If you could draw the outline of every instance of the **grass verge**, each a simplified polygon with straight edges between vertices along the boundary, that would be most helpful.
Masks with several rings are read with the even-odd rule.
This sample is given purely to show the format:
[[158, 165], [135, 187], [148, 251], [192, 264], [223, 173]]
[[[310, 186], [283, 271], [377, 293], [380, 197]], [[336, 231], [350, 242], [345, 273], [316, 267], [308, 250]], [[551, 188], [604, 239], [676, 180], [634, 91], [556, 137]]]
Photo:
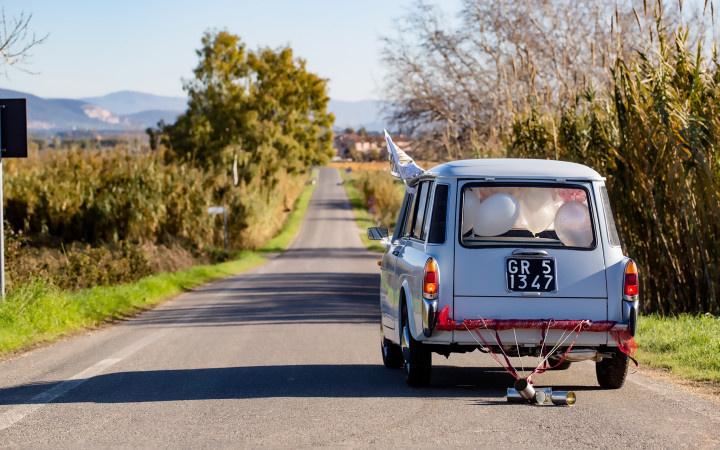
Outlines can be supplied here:
[[355, 185], [352, 174], [347, 174], [341, 170], [341, 176], [346, 193], [353, 211], [356, 222], [361, 231], [360, 236], [363, 243], [368, 250], [381, 253], [385, 251], [385, 247], [378, 242], [368, 239], [366, 231], [369, 227], [377, 226], [374, 220], [363, 201], [361, 193]]
[[649, 315], [640, 317], [637, 342], [639, 346], [638, 357], [640, 362], [651, 367], [667, 370], [672, 374], [689, 380], [716, 383], [720, 383], [720, 318], [707, 315], [683, 315], [672, 317], [663, 317], [655, 315]]
[[212, 265], [197, 266], [171, 273], [162, 273], [146, 277], [136, 282], [112, 286], [101, 286], [74, 292], [63, 291], [40, 280], [20, 287], [9, 294], [4, 301], [0, 301], [0, 357], [43, 343], [49, 342], [69, 334], [97, 326], [107, 321], [128, 316], [158, 304], [182, 292], [210, 281], [241, 273], [262, 264], [266, 259], [262, 254], [267, 251], [282, 251], [290, 244], [298, 232], [314, 188], [314, 184], [306, 186], [278, 236], [272, 240], [261, 250], [240, 252], [234, 260]]

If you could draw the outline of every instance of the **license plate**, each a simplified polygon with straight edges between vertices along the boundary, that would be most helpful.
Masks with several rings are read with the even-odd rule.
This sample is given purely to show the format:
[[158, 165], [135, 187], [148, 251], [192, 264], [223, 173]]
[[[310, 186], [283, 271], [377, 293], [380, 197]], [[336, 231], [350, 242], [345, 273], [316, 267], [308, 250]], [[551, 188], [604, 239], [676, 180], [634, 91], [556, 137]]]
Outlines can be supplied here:
[[507, 290], [515, 292], [552, 292], [557, 290], [556, 283], [555, 259], [551, 258], [531, 258], [509, 257], [506, 260], [506, 268]]

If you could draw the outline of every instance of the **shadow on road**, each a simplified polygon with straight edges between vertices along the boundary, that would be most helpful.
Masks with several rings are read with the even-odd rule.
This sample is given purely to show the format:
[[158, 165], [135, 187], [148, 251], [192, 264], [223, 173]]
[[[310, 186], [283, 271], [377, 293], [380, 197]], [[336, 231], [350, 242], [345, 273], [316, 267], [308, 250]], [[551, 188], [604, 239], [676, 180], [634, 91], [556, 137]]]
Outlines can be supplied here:
[[[317, 258], [326, 259], [356, 259], [377, 260], [381, 255], [370, 253], [364, 248], [356, 248], [348, 247], [346, 248], [304, 248], [288, 249], [282, 254], [282, 258], [296, 259], [300, 258], [302, 259], [309, 258], [313, 259]], [[337, 274], [329, 274], [323, 273], [322, 276], [329, 275], [339, 275]], [[317, 274], [308, 274], [311, 275], [319, 275]]]
[[318, 209], [332, 210], [336, 209], [341, 210], [346, 210], [350, 209], [350, 203], [345, 199], [328, 199], [326, 200], [313, 200], [312, 206]]
[[[380, 315], [378, 302], [379, 276], [375, 274], [349, 273], [276, 273], [245, 279], [240, 283], [232, 278], [197, 290], [194, 296], [199, 300], [194, 306], [181, 305], [149, 311], [141, 316], [126, 322], [131, 326], [143, 325], [180, 326], [234, 326], [252, 324], [311, 323], [378, 323]], [[204, 295], [213, 296], [211, 303], [202, 301]]]
[[[440, 397], [469, 398], [474, 397], [497, 398], [499, 404], [504, 402], [505, 388], [512, 384], [512, 379], [499, 368], [473, 368], [441, 366], [434, 368], [432, 387], [420, 389], [411, 388], [405, 385], [401, 371], [387, 369], [378, 365], [282, 365], [278, 366], [259, 366], [122, 372], [100, 375], [85, 380], [75, 389], [55, 400], [54, 403], [128, 403], [193, 400], [273, 398], [278, 397], [359, 398], [382, 397], [420, 397], [427, 398]], [[41, 382], [0, 389], [0, 405], [31, 403], [33, 397], [55, 386], [60, 382]]]

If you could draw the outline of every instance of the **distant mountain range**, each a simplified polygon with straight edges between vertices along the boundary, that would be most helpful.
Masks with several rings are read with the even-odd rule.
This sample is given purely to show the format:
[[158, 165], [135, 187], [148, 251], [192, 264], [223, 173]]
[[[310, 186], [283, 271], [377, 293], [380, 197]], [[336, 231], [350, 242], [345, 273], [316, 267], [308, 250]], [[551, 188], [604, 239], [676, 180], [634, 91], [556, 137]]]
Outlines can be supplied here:
[[63, 99], [43, 98], [31, 94], [0, 88], [0, 98], [26, 98], [28, 102], [28, 126], [30, 130], [55, 132], [75, 130], [118, 131], [129, 131], [142, 130], [149, 126], [154, 126], [161, 119], [171, 123], [184, 109], [184, 98], [164, 97], [129, 91], [113, 93], [102, 97], [79, 99]]
[[81, 100], [112, 112], [119, 115], [128, 115], [152, 111], [172, 111], [181, 112], [185, 110], [187, 105], [187, 99], [183, 97], [177, 97], [161, 96], [133, 91], [118, 91], [99, 97], [88, 97]]
[[[28, 126], [31, 131], [59, 132], [76, 130], [109, 131], [140, 131], [155, 125], [161, 120], [171, 124], [186, 109], [187, 99], [182, 97], [161, 96], [133, 91], [118, 91], [103, 96], [74, 99], [43, 98], [31, 94], [0, 88], [0, 98], [28, 98]], [[347, 101], [331, 100], [328, 109], [336, 115], [335, 128], [356, 128], [364, 127], [370, 131], [379, 131], [383, 129], [382, 114], [383, 103], [375, 100], [357, 101]]]

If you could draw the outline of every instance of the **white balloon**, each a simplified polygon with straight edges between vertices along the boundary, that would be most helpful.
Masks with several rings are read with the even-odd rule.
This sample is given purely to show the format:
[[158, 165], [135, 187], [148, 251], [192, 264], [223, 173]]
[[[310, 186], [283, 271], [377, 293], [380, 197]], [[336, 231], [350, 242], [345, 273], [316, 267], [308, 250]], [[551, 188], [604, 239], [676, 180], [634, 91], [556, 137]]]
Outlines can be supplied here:
[[547, 188], [527, 188], [523, 190], [523, 194], [521, 198], [522, 214], [527, 225], [527, 229], [535, 235], [547, 229], [552, 223], [555, 217], [556, 208], [553, 196], [552, 190]]
[[519, 215], [519, 205], [517, 200], [511, 195], [504, 193], [496, 193], [485, 199], [479, 206], [474, 217], [474, 228], [475, 234], [482, 236], [497, 236], [508, 232], [516, 221]]
[[588, 207], [577, 201], [571, 201], [565, 203], [559, 208], [555, 217], [555, 230], [560, 240], [564, 245], [572, 247], [587, 247], [592, 243], [593, 237], [592, 229]]

